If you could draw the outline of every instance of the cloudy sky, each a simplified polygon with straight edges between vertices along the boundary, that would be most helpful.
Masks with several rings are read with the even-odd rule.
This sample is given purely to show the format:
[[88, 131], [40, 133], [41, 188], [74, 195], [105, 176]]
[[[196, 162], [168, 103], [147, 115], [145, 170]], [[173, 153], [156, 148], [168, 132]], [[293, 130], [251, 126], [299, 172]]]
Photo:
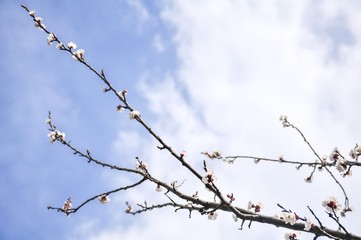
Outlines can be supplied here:
[[[184, 190], [192, 193], [199, 190], [205, 199], [213, 199], [200, 184], [166, 153], [157, 149], [157, 144], [137, 122], [128, 120], [127, 112], [116, 113], [117, 100], [113, 95], [102, 93], [103, 85], [95, 76], [67, 54], [47, 45], [46, 34], [35, 28], [31, 19], [19, 4], [25, 4], [43, 18], [45, 25], [65, 43], [72, 41], [85, 51], [85, 59], [98, 70], [104, 69], [107, 77], [118, 90], [127, 89], [129, 103], [142, 113], [144, 120], [168, 143], [178, 152], [187, 151], [187, 161], [202, 172], [203, 151], [221, 150], [224, 155], [248, 155], [277, 158], [281, 154], [288, 160], [314, 161], [315, 157], [296, 132], [282, 127], [278, 116], [285, 115], [300, 128], [320, 155], [328, 155], [336, 146], [346, 155], [361, 139], [360, 121], [361, 89], [361, 4], [358, 0], [342, 1], [297, 1], [275, 0], [263, 1], [229, 0], [199, 1], [189, 0], [151, 1], [131, 0], [111, 1], [25, 1], [1, 0], [0, 5], [1, 82], [0, 95], [0, 194], [0, 239], [95, 239], [240, 239], [282, 239], [287, 230], [254, 223], [250, 229], [238, 230], [239, 224], [234, 222], [230, 214], [220, 214], [216, 222], [194, 213], [190, 220], [186, 212], [174, 213], [174, 209], [163, 209], [136, 216], [125, 215], [125, 201], [159, 203], [168, 200], [150, 184], [111, 196], [110, 204], [91, 203], [69, 218], [57, 212], [46, 210], [47, 205], [60, 206], [72, 195], [74, 206], [95, 195], [137, 181], [132, 177], [107, 170], [87, 163], [59, 144], [49, 144], [46, 115], [50, 109], [54, 123], [78, 149], [90, 149], [95, 158], [122, 166], [135, 167], [135, 156], [148, 163], [151, 172], [166, 182], [185, 180]], [[272, 215], [278, 212], [277, 202], [305, 217], [311, 217], [306, 207], [311, 206], [329, 227], [337, 228], [324, 213], [320, 203], [327, 197], [334, 196], [342, 200], [342, 192], [325, 172], [317, 173], [311, 185], [304, 182], [311, 170], [304, 168], [298, 171], [292, 166], [239, 160], [232, 165], [210, 160], [208, 165], [217, 173], [219, 187], [226, 193], [234, 192], [237, 206], [246, 207], [249, 200], [264, 203], [264, 214]], [[343, 178], [335, 173], [345, 187], [355, 211], [343, 220], [351, 232], [361, 234], [359, 222], [361, 195], [357, 184], [361, 179], [360, 169], [353, 169], [353, 177]], [[302, 239], [310, 239], [309, 235], [302, 233]]]

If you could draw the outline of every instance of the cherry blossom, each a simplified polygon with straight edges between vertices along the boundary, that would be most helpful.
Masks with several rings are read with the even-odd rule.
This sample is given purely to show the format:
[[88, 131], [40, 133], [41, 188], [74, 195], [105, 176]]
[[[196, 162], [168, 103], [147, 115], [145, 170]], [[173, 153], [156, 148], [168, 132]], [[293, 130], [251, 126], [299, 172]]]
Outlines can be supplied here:
[[156, 188], [156, 192], [162, 192], [163, 188], [158, 184]]
[[281, 115], [279, 119], [282, 123], [283, 127], [289, 127], [290, 125], [290, 124], [287, 119], [287, 116], [283, 115]]
[[40, 29], [41, 30], [45, 29], [46, 28], [42, 21], [43, 21], [41, 17], [35, 17], [35, 21], [34, 26]]
[[125, 98], [127, 94], [128, 90], [127, 92], [127, 89], [125, 89], [121, 91], [121, 95], [123, 100], [125, 100]]
[[231, 203], [236, 200], [233, 193], [225, 195], [227, 196], [227, 199], [228, 197]]
[[64, 49], [64, 47], [63, 43], [59, 42], [58, 44], [57, 42], [56, 48], [58, 49], [62, 49], [60, 50]]
[[357, 159], [359, 155], [360, 157], [361, 153], [361, 145], [360, 147], [357, 143], [356, 146], [354, 148], [350, 150], [349, 155], [350, 155], [352, 159]]
[[74, 51], [77, 47], [77, 45], [73, 42], [69, 42], [67, 46], [68, 46], [69, 49], [74, 49]]
[[118, 105], [117, 108], [117, 112], [123, 112], [124, 108], [120, 105]]
[[335, 197], [329, 197], [329, 198], [325, 200], [322, 202], [322, 206], [326, 208], [327, 211], [332, 212], [338, 212], [342, 210], [342, 206], [341, 205], [337, 200]]
[[298, 219], [298, 218], [297, 214], [293, 213], [283, 212], [275, 216], [278, 218], [282, 220], [287, 224], [294, 225]]
[[206, 174], [202, 179], [202, 182], [206, 184], [209, 184], [216, 181], [217, 179], [213, 171], [214, 170], [212, 170], [208, 168], [207, 167]]
[[84, 60], [84, 52], [86, 52], [82, 49], [78, 49], [73, 55], [72, 57], [76, 60]]
[[306, 181], [304, 182], [311, 183], [312, 183], [313, 177], [314, 176], [310, 176], [304, 179]]
[[287, 233], [284, 235], [284, 239], [287, 240], [293, 240], [297, 239], [297, 238], [300, 234], [300, 232], [290, 232], [288, 233]]
[[139, 111], [133, 110], [133, 111], [129, 113], [129, 118], [130, 120], [139, 118], [141, 116]]
[[72, 201], [70, 196], [67, 200], [68, 201], [65, 201], [63, 206], [62, 208], [67, 215], [69, 215], [70, 211], [72, 207]]
[[344, 173], [347, 169], [347, 164], [346, 166], [347, 160], [344, 159], [340, 157], [340, 158], [337, 159], [336, 164], [336, 168], [339, 172]]
[[35, 17], [35, 10], [30, 10], [29, 13], [30, 16]]
[[260, 202], [256, 203], [252, 203], [250, 200], [248, 203], [248, 210], [254, 209], [254, 212], [257, 213], [261, 211], [262, 208], [263, 210], [264, 205], [263, 207], [263, 203]]
[[209, 213], [208, 214], [208, 219], [211, 220], [216, 220], [218, 216], [218, 213], [214, 211]]
[[48, 45], [51, 45], [53, 41], [54, 42], [56, 39], [55, 34], [54, 33], [50, 33], [47, 38], [47, 41]]
[[305, 225], [304, 230], [308, 231], [315, 225], [310, 221], [312, 220], [308, 219], [305, 221]]
[[50, 137], [50, 142], [53, 143], [58, 139], [62, 141], [66, 140], [65, 139], [65, 133], [63, 133], [57, 130], [53, 130], [55, 131], [51, 131], [48, 135], [49, 139]]
[[98, 199], [100, 203], [105, 204], [109, 203], [110, 199], [108, 195], [105, 194], [100, 196], [99, 195]]

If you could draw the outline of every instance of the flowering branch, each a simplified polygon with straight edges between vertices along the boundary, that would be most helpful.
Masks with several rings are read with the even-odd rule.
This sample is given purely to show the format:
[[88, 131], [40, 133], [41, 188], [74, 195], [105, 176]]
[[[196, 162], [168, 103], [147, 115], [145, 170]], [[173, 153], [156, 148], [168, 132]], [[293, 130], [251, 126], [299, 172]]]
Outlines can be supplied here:
[[314, 162], [309, 162], [295, 161], [285, 160], [283, 155], [276, 159], [243, 155], [229, 156], [222, 156], [221, 152], [217, 150], [211, 153], [207, 152], [201, 152], [205, 155], [211, 159], [220, 159], [231, 164], [233, 164], [236, 159], [249, 159], [253, 160], [256, 164], [262, 161], [284, 163], [297, 165], [296, 169], [300, 170], [299, 169], [303, 166], [307, 166], [313, 168], [311, 174], [304, 180], [307, 182], [312, 182], [312, 178], [316, 170], [316, 168], [321, 171], [321, 170], [325, 169], [335, 182], [341, 189], [345, 199], [345, 205], [344, 212], [351, 211], [349, 204], [349, 199], [345, 190], [343, 186], [330, 170], [329, 167], [334, 167], [341, 173], [343, 177], [352, 175], [351, 168], [353, 166], [361, 166], [361, 162], [358, 162], [358, 158], [361, 154], [361, 146], [356, 145], [353, 149], [351, 149], [349, 154], [355, 161], [348, 161], [342, 156], [337, 148], [334, 148], [329, 157], [325, 156], [321, 158], [319, 154], [316, 151], [300, 129], [293, 124], [289, 122], [286, 116], [281, 116], [280, 119], [284, 127], [290, 127], [296, 130], [301, 136], [303, 140], [311, 150], [318, 159]]
[[[339, 221], [337, 211], [342, 215], [351, 210], [348, 205], [348, 198], [343, 187], [328, 168], [334, 166], [345, 175], [350, 175], [352, 166], [361, 166], [357, 159], [361, 154], [361, 149], [358, 145], [354, 148], [351, 157], [356, 161], [346, 161], [336, 148], [329, 158], [334, 162], [328, 162], [319, 156], [300, 130], [289, 122], [286, 117], [280, 118], [284, 126], [294, 128], [301, 136], [318, 160], [312, 163], [289, 161], [282, 158], [276, 159], [247, 156], [234, 156], [222, 157], [220, 152], [216, 151], [211, 154], [207, 152], [201, 153], [212, 159], [222, 159], [232, 164], [237, 159], [253, 159], [256, 163], [262, 161], [279, 162], [298, 165], [298, 169], [304, 165], [314, 168], [308, 180], [312, 178], [316, 168], [321, 169], [325, 168], [343, 192], [345, 197], [345, 207], [341, 212], [341, 206], [336, 199], [331, 198], [323, 202], [329, 216], [337, 222], [340, 229], [334, 230], [323, 226], [320, 220], [316, 218], [320, 226], [315, 225], [306, 217], [300, 218], [297, 214], [278, 205], [282, 209], [282, 213], [276, 216], [269, 216], [260, 214], [264, 204], [249, 202], [248, 209], [233, 205], [236, 199], [233, 193], [224, 195], [216, 184], [217, 178], [213, 170], [207, 167], [206, 161], [203, 162], [204, 175], [200, 173], [187, 162], [185, 152], [177, 153], [143, 120], [139, 111], [132, 109], [126, 98], [127, 90], [117, 91], [106, 77], [103, 69], [99, 72], [86, 61], [83, 48], [76, 51], [77, 45], [71, 41], [65, 46], [54, 33], [47, 30], [41, 18], [36, 16], [34, 11], [29, 10], [26, 6], [21, 5], [29, 14], [32, 18], [36, 27], [48, 34], [47, 40], [49, 45], [56, 41], [56, 48], [69, 53], [77, 61], [81, 63], [97, 76], [105, 85], [103, 92], [112, 92], [120, 102], [115, 109], [120, 112], [124, 110], [129, 110], [129, 119], [137, 121], [159, 144], [158, 149], [165, 150], [190, 173], [214, 195], [213, 201], [208, 201], [199, 197], [197, 193], [192, 195], [184, 193], [180, 189], [184, 182], [178, 185], [174, 182], [168, 184], [152, 176], [146, 163], [136, 157], [136, 169], [127, 168], [105, 163], [94, 158], [89, 151], [83, 152], [74, 147], [70, 142], [65, 140], [65, 133], [59, 131], [52, 122], [50, 111], [46, 122], [49, 126], [49, 137], [51, 143], [59, 142], [71, 150], [73, 154], [86, 159], [90, 163], [127, 173], [137, 174], [143, 178], [131, 185], [125, 186], [91, 197], [75, 208], [72, 207], [72, 201], [71, 196], [65, 201], [63, 207], [56, 207], [48, 206], [48, 208], [69, 214], [74, 213], [91, 201], [98, 199], [102, 204], [110, 201], [109, 195], [124, 190], [128, 190], [136, 187], [147, 181], [154, 183], [157, 191], [166, 190], [165, 196], [170, 201], [162, 204], [148, 205], [146, 201], [142, 204], [137, 204], [139, 210], [133, 210], [130, 204], [126, 202], [127, 207], [126, 212], [133, 215], [165, 207], [173, 207], [176, 211], [184, 209], [189, 211], [191, 216], [192, 211], [196, 211], [203, 215], [207, 215], [209, 220], [216, 220], [219, 211], [232, 213], [234, 221], [242, 220], [241, 229], [245, 221], [249, 221], [249, 228], [252, 222], [257, 222], [314, 234], [315, 238], [323, 236], [333, 239], [354, 239], [361, 240], [361, 237], [349, 233]], [[285, 235], [286, 239], [296, 239], [298, 235], [292, 232]], [[178, 203], [169, 196], [170, 192], [179, 200], [186, 203]], [[313, 216], [317, 215], [309, 208]]]
[[75, 208], [72, 208], [72, 204], [71, 197], [69, 197], [67, 201], [66, 200], [63, 207], [53, 207], [50, 205], [46, 208], [53, 210], [55, 210], [66, 213], [68, 216], [72, 213], [76, 212], [85, 205], [90, 202], [96, 199], [97, 199], [102, 203], [108, 203], [110, 200], [109, 195], [123, 190], [127, 190], [131, 188], [133, 188], [143, 183], [146, 179], [144, 176], [144, 178], [134, 184], [123, 187], [118, 188], [101, 194], [92, 197], [88, 199]]

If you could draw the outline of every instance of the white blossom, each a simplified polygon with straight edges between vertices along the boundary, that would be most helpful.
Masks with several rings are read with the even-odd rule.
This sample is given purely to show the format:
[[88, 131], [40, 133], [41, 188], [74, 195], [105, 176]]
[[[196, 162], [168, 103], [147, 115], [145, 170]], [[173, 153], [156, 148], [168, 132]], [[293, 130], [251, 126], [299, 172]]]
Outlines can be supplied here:
[[50, 137], [50, 142], [53, 143], [58, 139], [62, 141], [66, 140], [65, 139], [65, 133], [63, 133], [57, 130], [55, 130], [51, 131], [48, 135], [49, 139]]
[[129, 118], [130, 120], [139, 118], [141, 116], [139, 111], [135, 110], [133, 110], [133, 111], [129, 113]]
[[206, 175], [202, 178], [202, 182], [206, 184], [208, 184], [216, 181], [217, 179], [214, 173], [211, 169], [207, 168], [206, 173]]
[[276, 216], [276, 217], [282, 220], [287, 224], [294, 225], [298, 219], [298, 217], [295, 213], [291, 213], [283, 212]]
[[297, 239], [300, 234], [300, 232], [296, 232], [294, 231], [292, 232], [286, 233], [284, 236], [285, 240], [292, 240]]
[[260, 202], [256, 203], [252, 203], [250, 200], [248, 203], [248, 210], [254, 209], [255, 214], [256, 213], [260, 212], [263, 208], [264, 207], [263, 203]]
[[335, 197], [329, 197], [329, 198], [325, 200], [322, 202], [322, 206], [326, 208], [327, 211], [332, 212], [334, 211], [337, 212], [341, 211], [342, 207], [340, 203], [339, 203]]
[[218, 216], [218, 213], [214, 211], [215, 212], [212, 212], [208, 213], [208, 219], [211, 220], [216, 220]]
[[84, 60], [84, 52], [86, 52], [82, 49], [78, 49], [75, 53], [73, 53], [72, 57], [76, 60]]
[[313, 178], [314, 177], [310, 176], [304, 179], [306, 181], [304, 182], [311, 183], [312, 183]]
[[99, 195], [98, 199], [100, 203], [105, 204], [109, 203], [110, 199], [108, 195], [105, 194], [100, 196]]
[[158, 184], [156, 188], [156, 192], [162, 192], [163, 188]]
[[64, 47], [63, 43], [59, 42], [61, 43], [57, 43], [56, 48], [59, 49], [64, 49]]
[[67, 46], [69, 47], [67, 48], [74, 49], [74, 51], [77, 47], [77, 45], [73, 42], [69, 42]]
[[126, 96], [128, 92], [127, 89], [122, 90], [119, 94], [120, 95], [122, 100], [124, 101]]
[[335, 162], [340, 158], [342, 158], [340, 153], [337, 147], [335, 147], [332, 151], [329, 157], [330, 160], [334, 162]]
[[349, 155], [350, 155], [352, 159], [357, 159], [359, 155], [360, 157], [361, 153], [361, 145], [360, 147], [357, 143], [356, 146], [354, 148], [350, 150]]
[[35, 10], [30, 10], [29, 13], [30, 16], [34, 17], [35, 15]]
[[287, 116], [283, 115], [281, 115], [280, 118], [279, 118], [282, 123], [283, 127], [289, 127], [290, 125], [287, 119]]
[[340, 172], [342, 173], [346, 171], [347, 169], [347, 164], [346, 166], [347, 160], [344, 159], [340, 157], [336, 162], [336, 169]]
[[307, 219], [305, 223], [305, 225], [304, 230], [308, 231], [312, 228], [313, 224], [310, 219]]
[[38, 29], [42, 30], [46, 28], [42, 21], [42, 18], [40, 17], [35, 17], [35, 21], [34, 26], [40, 28]]
[[124, 110], [123, 106], [119, 105], [117, 107], [117, 112], [123, 112]]
[[57, 40], [56, 39], [55, 35], [53, 34], [55, 33], [50, 33], [47, 38], [47, 41], [48, 45], [51, 45], [53, 41]]
[[67, 215], [69, 215], [70, 211], [72, 207], [72, 201], [70, 196], [67, 200], [68, 201], [65, 201], [63, 206], [62, 208]]

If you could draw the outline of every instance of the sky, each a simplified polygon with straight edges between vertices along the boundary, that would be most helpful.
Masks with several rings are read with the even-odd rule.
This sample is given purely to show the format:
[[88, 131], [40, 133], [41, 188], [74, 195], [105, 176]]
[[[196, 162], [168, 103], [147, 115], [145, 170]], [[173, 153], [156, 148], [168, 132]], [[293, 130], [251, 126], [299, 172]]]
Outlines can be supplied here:
[[[134, 216], [124, 214], [126, 200], [134, 205], [146, 201], [153, 204], [168, 201], [164, 195], [155, 191], [155, 186], [149, 184], [110, 196], [111, 202], [105, 205], [93, 202], [68, 218], [63, 214], [46, 209], [49, 204], [60, 207], [70, 195], [76, 205], [93, 196], [136, 181], [134, 177], [95, 166], [73, 155], [71, 151], [57, 143], [50, 145], [45, 121], [50, 109], [54, 123], [78, 149], [90, 149], [91, 154], [102, 161], [133, 168], [136, 156], [147, 163], [152, 174], [165, 182], [185, 181], [182, 187], [188, 193], [199, 191], [203, 198], [211, 200], [212, 196], [177, 162], [164, 151], [158, 151], [156, 141], [135, 121], [130, 121], [126, 112], [116, 112], [117, 99], [109, 93], [102, 93], [103, 84], [90, 71], [53, 45], [48, 46], [45, 33], [38, 30], [20, 4], [26, 5], [42, 17], [48, 30], [52, 31], [65, 43], [72, 41], [85, 51], [85, 59], [98, 70], [104, 69], [106, 76], [118, 90], [128, 89], [128, 102], [140, 112], [144, 121], [177, 152], [187, 151], [187, 161], [201, 172], [204, 156], [199, 152], [219, 150], [225, 155], [247, 155], [276, 158], [281, 155], [288, 160], [314, 161], [315, 157], [300, 136], [293, 129], [283, 128], [279, 119], [279, 115], [287, 115], [289, 120], [300, 128], [319, 155], [329, 155], [335, 146], [346, 156], [356, 143], [361, 144], [360, 113], [361, 71], [361, 4], [358, 0], [343, 1], [329, 0], [292, 2], [284, 0], [255, 1], [237, 0], [169, 0], [147, 1], [138, 0], [70, 1], [1, 0], [0, 5], [0, 54], [1, 87], [0, 92], [0, 193], [3, 200], [0, 204], [0, 239], [146, 239], [282, 239], [287, 230], [253, 222], [250, 229], [238, 230], [240, 224], [233, 221], [231, 214], [220, 213], [215, 222], [195, 213], [188, 219], [188, 212], [176, 212], [170, 208], [157, 210]], [[332, 195], [342, 201], [342, 192], [325, 172], [317, 172], [311, 184], [304, 181], [312, 170], [305, 168], [297, 171], [294, 166], [262, 162], [256, 165], [250, 160], [238, 160], [233, 165], [209, 160], [208, 165], [216, 173], [218, 186], [226, 193], [234, 193], [237, 206], [246, 208], [248, 201], [261, 202], [265, 205], [263, 213], [271, 216], [279, 212], [277, 202], [303, 216], [312, 218], [306, 207], [312, 207], [327, 226], [336, 229], [335, 223], [326, 217], [321, 202]], [[342, 178], [336, 170], [335, 175], [345, 187], [354, 211], [342, 220], [350, 232], [361, 235], [359, 219], [361, 196], [357, 183], [361, 180], [360, 169], [354, 168], [352, 177]], [[302, 232], [301, 239], [310, 239], [311, 235]]]

